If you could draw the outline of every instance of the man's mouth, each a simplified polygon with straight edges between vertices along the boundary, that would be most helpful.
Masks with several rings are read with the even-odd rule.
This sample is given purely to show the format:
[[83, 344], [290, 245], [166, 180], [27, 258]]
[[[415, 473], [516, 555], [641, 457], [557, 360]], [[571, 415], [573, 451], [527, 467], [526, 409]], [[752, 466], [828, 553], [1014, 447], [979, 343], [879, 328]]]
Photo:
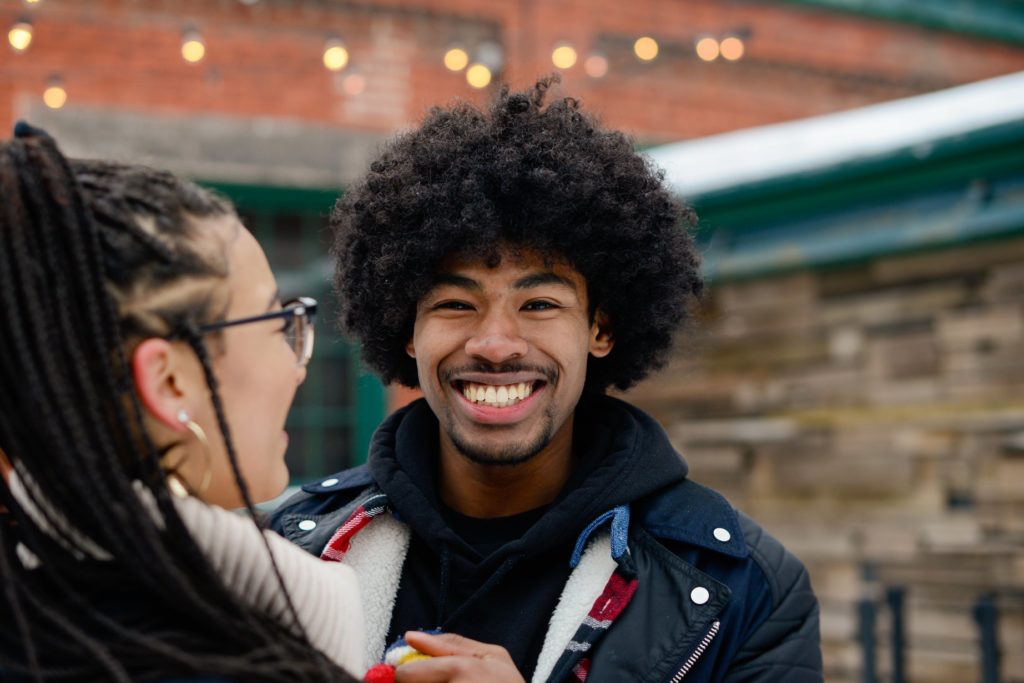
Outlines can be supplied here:
[[546, 383], [539, 380], [502, 385], [482, 384], [465, 381], [452, 382], [455, 389], [462, 393], [465, 398], [472, 403], [494, 407], [509, 407], [515, 405], [529, 397], [536, 390]]

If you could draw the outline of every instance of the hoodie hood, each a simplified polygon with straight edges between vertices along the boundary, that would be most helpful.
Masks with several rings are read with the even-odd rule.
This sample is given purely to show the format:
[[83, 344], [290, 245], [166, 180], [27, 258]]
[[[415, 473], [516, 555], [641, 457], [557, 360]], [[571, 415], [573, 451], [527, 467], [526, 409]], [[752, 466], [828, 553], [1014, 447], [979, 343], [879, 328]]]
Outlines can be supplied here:
[[[577, 408], [574, 420], [573, 459], [572, 473], [562, 491], [536, 523], [519, 539], [508, 543], [483, 560], [482, 565], [496, 566], [511, 556], [525, 556], [543, 552], [559, 544], [571, 546], [577, 535], [597, 516], [617, 506], [630, 503], [686, 478], [688, 469], [684, 460], [674, 449], [661, 426], [646, 413], [618, 399], [602, 395], [585, 397]], [[441, 505], [436, 493], [439, 440], [438, 421], [424, 400], [420, 399], [390, 416], [375, 433], [368, 460], [371, 475], [387, 496], [397, 516], [432, 546], [450, 548], [458, 555], [473, 557], [474, 551], [448, 527], [440, 511]]]

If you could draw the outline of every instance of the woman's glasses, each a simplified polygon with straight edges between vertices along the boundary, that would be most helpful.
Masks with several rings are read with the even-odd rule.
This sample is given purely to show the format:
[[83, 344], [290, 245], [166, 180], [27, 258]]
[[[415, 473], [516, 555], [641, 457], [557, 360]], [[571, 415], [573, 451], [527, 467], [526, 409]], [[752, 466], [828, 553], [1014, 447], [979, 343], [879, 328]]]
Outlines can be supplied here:
[[204, 334], [214, 332], [228, 327], [280, 318], [284, 319], [284, 333], [296, 356], [299, 365], [303, 367], [307, 365], [313, 353], [315, 336], [314, 329], [314, 320], [318, 304], [315, 299], [308, 297], [300, 297], [284, 304], [281, 310], [275, 311], [260, 315], [238, 319], [219, 321], [201, 326], [198, 330]]

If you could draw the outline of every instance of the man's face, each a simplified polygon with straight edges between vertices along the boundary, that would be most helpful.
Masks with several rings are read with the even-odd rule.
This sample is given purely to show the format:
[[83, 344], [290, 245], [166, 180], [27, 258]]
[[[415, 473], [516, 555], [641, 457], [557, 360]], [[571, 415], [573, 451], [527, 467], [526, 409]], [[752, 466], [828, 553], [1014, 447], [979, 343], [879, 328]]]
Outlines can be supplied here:
[[440, 422], [442, 443], [447, 443], [478, 464], [516, 464], [531, 459], [557, 436], [571, 435], [571, 418], [584, 386], [588, 356], [603, 357], [611, 350], [612, 341], [599, 324], [600, 314], [590, 323], [585, 279], [569, 265], [528, 252], [514, 255], [504, 251], [499, 266], [490, 268], [483, 262], [454, 258], [444, 261], [432, 289], [418, 303], [413, 336], [406, 349], [416, 359], [420, 385], [427, 401]]

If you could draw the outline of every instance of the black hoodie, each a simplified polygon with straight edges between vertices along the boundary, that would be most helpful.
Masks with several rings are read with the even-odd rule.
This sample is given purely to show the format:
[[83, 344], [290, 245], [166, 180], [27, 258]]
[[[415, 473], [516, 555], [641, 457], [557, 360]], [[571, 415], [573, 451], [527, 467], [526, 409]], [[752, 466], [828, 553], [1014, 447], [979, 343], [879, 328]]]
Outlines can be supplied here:
[[594, 396], [581, 402], [574, 417], [573, 474], [557, 498], [548, 506], [508, 518], [471, 519], [445, 507], [437, 497], [438, 422], [424, 400], [417, 401], [388, 418], [375, 435], [368, 463], [372, 476], [386, 494], [397, 515], [413, 532], [388, 636], [389, 643], [409, 629], [436, 628], [507, 648], [520, 670], [528, 678], [535, 666], [551, 616], [570, 572], [569, 560], [579, 533], [597, 516], [621, 504], [631, 503], [687, 477], [687, 466], [655, 419], [629, 404], [606, 396]]

